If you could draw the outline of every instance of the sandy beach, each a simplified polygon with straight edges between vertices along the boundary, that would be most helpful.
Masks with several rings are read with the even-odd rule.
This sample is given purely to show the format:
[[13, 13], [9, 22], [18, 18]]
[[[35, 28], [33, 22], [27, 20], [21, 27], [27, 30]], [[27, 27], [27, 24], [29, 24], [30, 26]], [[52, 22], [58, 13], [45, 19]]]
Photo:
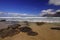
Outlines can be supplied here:
[[[51, 23], [46, 23], [41, 25], [37, 25], [36, 23], [31, 22], [30, 24], [29, 22], [29, 26], [35, 33], [36, 31], [37, 35], [33, 36], [26, 34], [28, 33], [21, 32], [13, 36], [4, 38], [2, 39], [1, 37], [0, 40], [60, 40], [60, 30], [52, 30], [51, 27], [55, 27], [57, 26]], [[20, 24], [21, 24], [21, 23], [20, 22]]]

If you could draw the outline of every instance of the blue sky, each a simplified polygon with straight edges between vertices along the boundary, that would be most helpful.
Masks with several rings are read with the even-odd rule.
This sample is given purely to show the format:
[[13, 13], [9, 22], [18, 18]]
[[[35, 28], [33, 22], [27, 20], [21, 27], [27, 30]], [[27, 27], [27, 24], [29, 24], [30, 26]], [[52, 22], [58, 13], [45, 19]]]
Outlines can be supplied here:
[[30, 14], [39, 15], [39, 13], [43, 10], [50, 9], [54, 9], [55, 10], [60, 9], [60, 5], [57, 6], [52, 4], [50, 6], [49, 1], [50, 0], [0, 0], [0, 12], [8, 12], [19, 13], [23, 13], [21, 14], [25, 13]]

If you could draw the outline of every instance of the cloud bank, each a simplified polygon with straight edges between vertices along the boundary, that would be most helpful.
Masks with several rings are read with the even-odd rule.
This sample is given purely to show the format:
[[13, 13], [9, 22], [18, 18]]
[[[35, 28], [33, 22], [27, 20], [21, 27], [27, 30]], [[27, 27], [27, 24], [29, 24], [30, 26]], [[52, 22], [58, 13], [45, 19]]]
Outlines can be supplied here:
[[35, 15], [24, 13], [12, 13], [0, 12], [0, 17], [20, 17], [31, 16], [37, 16]]
[[46, 10], [42, 10], [40, 14], [40, 16], [46, 17], [47, 15], [47, 17], [52, 16], [56, 13], [52, 10], [54, 9], [48, 9]]
[[42, 10], [40, 14], [39, 15], [35, 15], [24, 13], [10, 13], [4, 12], [0, 12], [0, 17], [34, 17], [38, 16], [43, 17], [60, 17], [60, 9], [56, 10], [52, 9], [48, 9], [46, 10]]
[[60, 17], [60, 9], [54, 11], [53, 9], [49, 9], [45, 10], [42, 10], [40, 14], [41, 17]]

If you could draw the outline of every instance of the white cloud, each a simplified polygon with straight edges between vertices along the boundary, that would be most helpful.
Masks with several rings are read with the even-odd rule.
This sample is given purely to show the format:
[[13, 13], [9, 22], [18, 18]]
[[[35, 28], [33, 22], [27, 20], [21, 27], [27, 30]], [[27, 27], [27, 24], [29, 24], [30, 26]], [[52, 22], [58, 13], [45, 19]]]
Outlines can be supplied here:
[[60, 18], [60, 14], [57, 14], [57, 12], [60, 12], [60, 9], [55, 10], [55, 11], [52, 9], [48, 9], [46, 10], [42, 10], [40, 14], [40, 16], [42, 16], [49, 17], [47, 16], [52, 17], [57, 15], [55, 14], [59, 15], [58, 18], [59, 16]]
[[49, 0], [49, 4], [60, 5], [60, 0]]
[[60, 8], [59, 10], [56, 10], [56, 12], [60, 12]]
[[40, 14], [40, 16], [46, 15], [47, 14], [51, 14], [52, 15], [56, 13], [52, 10], [54, 9], [48, 9], [46, 10], [42, 10]]

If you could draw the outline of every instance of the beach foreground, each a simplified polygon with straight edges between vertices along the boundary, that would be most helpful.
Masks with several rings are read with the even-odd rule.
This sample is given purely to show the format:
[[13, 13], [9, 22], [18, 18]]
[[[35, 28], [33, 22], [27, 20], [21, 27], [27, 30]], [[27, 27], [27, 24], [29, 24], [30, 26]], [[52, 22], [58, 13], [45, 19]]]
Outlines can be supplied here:
[[[28, 27], [32, 29], [33, 33], [34, 31], [36, 35], [32, 34], [34, 35], [29, 34], [32, 32], [27, 33], [29, 32], [24, 32], [18, 31], [15, 35], [6, 37], [4, 38], [0, 38], [0, 40], [60, 40], [60, 30], [55, 29], [57, 30], [50, 29], [53, 27], [57, 27], [60, 26], [60, 25], [59, 25], [52, 23], [44, 23], [40, 25], [36, 25], [38, 24], [34, 22], [29, 22], [29, 26]], [[12, 33], [14, 33], [13, 31]], [[20, 22], [20, 24], [21, 24], [21, 23]], [[9, 34], [10, 34], [10, 33], [9, 32]]]

